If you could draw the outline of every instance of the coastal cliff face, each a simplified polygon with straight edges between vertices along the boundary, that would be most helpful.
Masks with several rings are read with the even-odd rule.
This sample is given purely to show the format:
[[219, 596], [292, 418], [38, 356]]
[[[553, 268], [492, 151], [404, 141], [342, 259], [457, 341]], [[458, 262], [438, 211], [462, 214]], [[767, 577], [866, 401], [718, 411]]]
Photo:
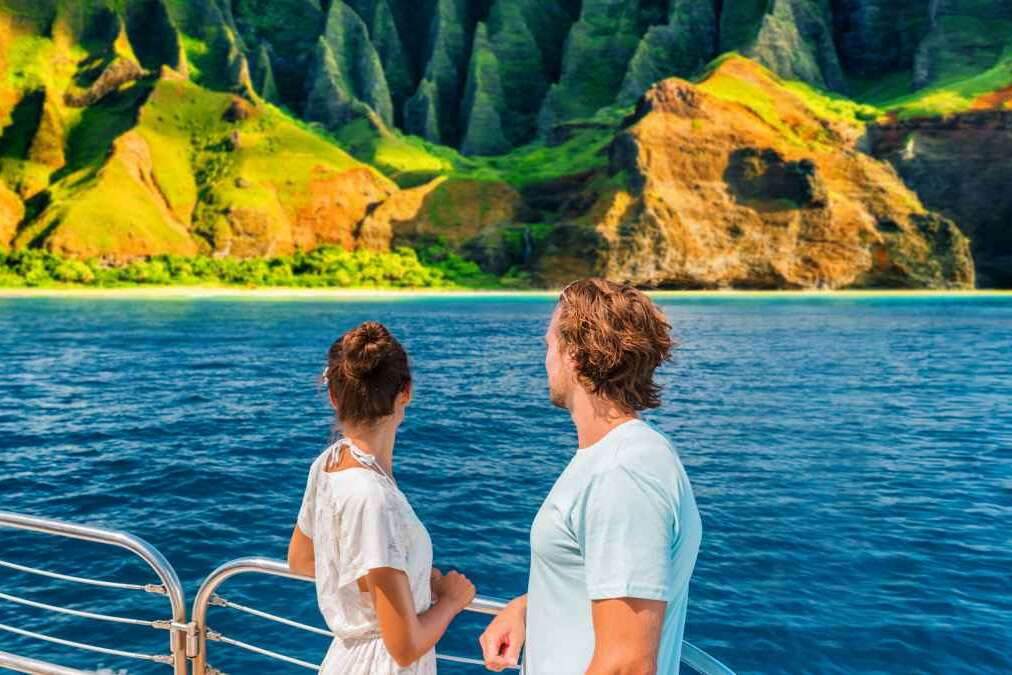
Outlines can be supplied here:
[[151, 0], [1, 0], [0, 9], [15, 32], [49, 33], [80, 44], [113, 43], [120, 58], [78, 101], [94, 100], [116, 83], [139, 77], [138, 66], [154, 72], [166, 65], [207, 87], [246, 90], [332, 129], [356, 119], [371, 120], [471, 154], [497, 154], [547, 134], [559, 122], [591, 116], [602, 107], [632, 103], [660, 78], [694, 76], [719, 54], [737, 50], [781, 76], [847, 94], [870, 78], [891, 74], [910, 91], [959, 76], [983, 72], [1003, 61], [1012, 30], [1012, 5], [996, 0], [562, 0]]
[[[980, 284], [985, 287], [1012, 288], [1012, 189], [1012, 110], [986, 109], [952, 115], [944, 118], [918, 118], [902, 121], [887, 121], [870, 126], [869, 135], [872, 152], [893, 164], [906, 183], [916, 191], [926, 206], [958, 222], [972, 242]], [[1007, 90], [1003, 95], [1012, 98], [1012, 90]]]
[[[854, 149], [855, 130], [842, 122], [833, 125], [817, 115], [800, 99], [781, 89], [771, 74], [740, 58], [725, 63], [697, 86], [679, 79], [662, 80], [647, 91], [625, 129], [617, 134], [609, 149], [609, 174], [620, 178], [617, 185], [604, 190], [585, 215], [575, 218], [551, 240], [538, 268], [547, 280], [558, 283], [581, 267], [581, 273], [628, 279], [643, 286], [706, 288], [972, 287], [975, 274], [967, 240], [952, 221], [927, 210], [888, 165]], [[765, 120], [744, 105], [708, 93], [730, 79], [755, 87], [757, 96], [766, 96], [770, 114]]]
[[[0, 247], [43, 247], [71, 257], [98, 257], [114, 263], [159, 253], [247, 256], [285, 254], [326, 244], [383, 251], [397, 245], [449, 248], [496, 274], [522, 274], [540, 284], [560, 283], [575, 274], [597, 273], [662, 287], [948, 287], [974, 284], [964, 233], [970, 235], [984, 284], [1012, 284], [1009, 204], [986, 197], [1010, 180], [1007, 115], [1012, 112], [1012, 5], [994, 0], [769, 0], [481, 0], [0, 0]], [[747, 56], [713, 60], [730, 49]]]

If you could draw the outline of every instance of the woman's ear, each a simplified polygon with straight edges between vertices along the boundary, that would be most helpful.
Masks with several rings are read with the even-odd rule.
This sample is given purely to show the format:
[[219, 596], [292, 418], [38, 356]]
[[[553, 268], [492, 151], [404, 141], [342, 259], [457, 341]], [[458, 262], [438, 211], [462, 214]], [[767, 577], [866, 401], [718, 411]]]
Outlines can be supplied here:
[[412, 386], [409, 382], [402, 391], [400, 395], [400, 398], [402, 405], [407, 406], [410, 404], [412, 397]]

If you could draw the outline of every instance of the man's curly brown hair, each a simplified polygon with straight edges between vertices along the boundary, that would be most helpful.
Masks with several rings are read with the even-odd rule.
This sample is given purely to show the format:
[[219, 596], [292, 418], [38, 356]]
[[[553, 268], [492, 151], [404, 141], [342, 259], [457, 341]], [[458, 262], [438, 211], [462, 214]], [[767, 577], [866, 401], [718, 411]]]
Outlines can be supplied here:
[[608, 399], [624, 410], [635, 411], [658, 407], [660, 403], [660, 387], [654, 382], [653, 375], [658, 365], [670, 359], [674, 342], [670, 335], [671, 327], [661, 310], [641, 291], [627, 283], [620, 284], [599, 278], [589, 278], [572, 283], [563, 290], [558, 303], [557, 324], [560, 349], [574, 360], [579, 382], [590, 392]]

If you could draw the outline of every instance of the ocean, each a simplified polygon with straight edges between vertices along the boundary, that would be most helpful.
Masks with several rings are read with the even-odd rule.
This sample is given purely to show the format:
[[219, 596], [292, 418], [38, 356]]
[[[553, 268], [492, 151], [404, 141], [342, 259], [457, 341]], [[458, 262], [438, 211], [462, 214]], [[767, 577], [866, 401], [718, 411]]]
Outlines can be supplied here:
[[[690, 592], [686, 638], [740, 672], [1010, 672], [1012, 660], [1012, 297], [658, 297], [680, 342], [675, 360], [660, 371], [664, 404], [644, 416], [671, 437], [690, 475], [703, 520], [703, 542]], [[432, 535], [437, 566], [469, 574], [481, 595], [508, 598], [525, 591], [529, 558], [528, 533], [535, 511], [577, 446], [568, 414], [549, 405], [541, 341], [554, 301], [542, 296], [404, 297], [368, 299], [136, 299], [0, 298], [0, 509], [127, 529], [158, 547], [176, 568], [190, 603], [202, 579], [220, 563], [246, 554], [284, 558], [310, 464], [334, 434], [333, 417], [318, 379], [328, 347], [344, 330], [368, 318], [382, 321], [402, 340], [412, 359], [416, 393], [395, 448], [395, 476]], [[154, 582], [154, 574], [119, 550], [0, 528], [0, 559], [72, 574], [140, 583]], [[73, 585], [0, 567], [0, 590], [43, 602], [144, 619], [168, 618], [166, 601], [148, 594]], [[167, 652], [166, 631], [57, 616], [0, 600], [0, 623], [150, 654]], [[322, 626], [310, 583], [249, 575], [228, 580], [219, 593], [235, 601]], [[207, 623], [231, 637], [318, 663], [327, 648], [326, 639], [215, 606]], [[0, 648], [76, 666], [102, 666], [131, 673], [169, 673], [167, 666], [85, 654], [0, 631]], [[221, 643], [210, 643], [210, 663], [228, 673], [309, 673]], [[483, 617], [457, 620], [438, 650], [475, 658]], [[441, 663], [440, 673], [480, 673], [480, 667]]]

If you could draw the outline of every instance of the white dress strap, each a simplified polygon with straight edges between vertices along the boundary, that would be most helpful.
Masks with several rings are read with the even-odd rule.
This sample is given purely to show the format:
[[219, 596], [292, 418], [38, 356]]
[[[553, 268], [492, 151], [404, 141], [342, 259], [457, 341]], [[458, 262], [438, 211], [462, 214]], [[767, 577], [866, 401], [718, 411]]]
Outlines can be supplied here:
[[336, 463], [340, 461], [340, 454], [344, 447], [347, 447], [355, 460], [360, 464], [375, 471], [385, 478], [393, 487], [399, 491], [397, 484], [389, 474], [379, 464], [373, 454], [361, 450], [349, 437], [343, 437], [332, 445], [329, 451], [328, 464], [332, 461]]

